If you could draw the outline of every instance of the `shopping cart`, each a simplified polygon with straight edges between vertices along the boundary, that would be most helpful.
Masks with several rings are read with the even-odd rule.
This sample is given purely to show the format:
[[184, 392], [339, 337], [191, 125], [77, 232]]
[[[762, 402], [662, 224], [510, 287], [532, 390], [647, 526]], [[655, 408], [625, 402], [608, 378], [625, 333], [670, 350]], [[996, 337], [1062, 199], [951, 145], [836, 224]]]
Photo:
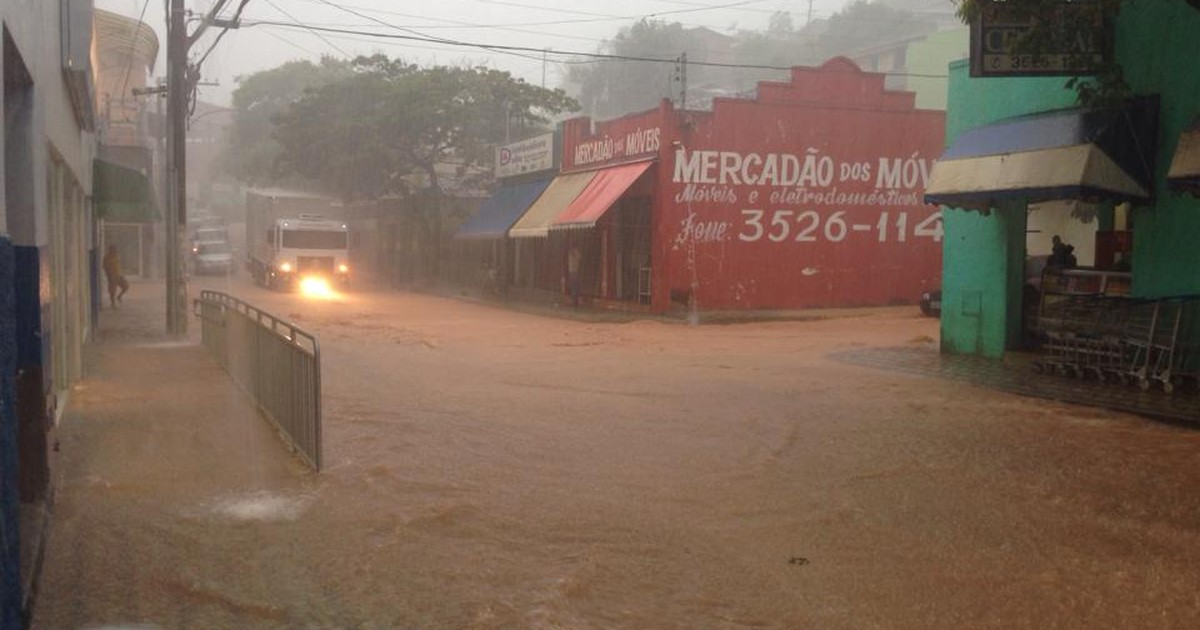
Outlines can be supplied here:
[[1090, 377], [1103, 381], [1120, 370], [1124, 359], [1121, 331], [1125, 298], [1090, 295], [1060, 296], [1043, 305], [1039, 321], [1041, 344], [1041, 355], [1034, 363], [1035, 369], [1044, 372], [1056, 373], [1083, 378]]

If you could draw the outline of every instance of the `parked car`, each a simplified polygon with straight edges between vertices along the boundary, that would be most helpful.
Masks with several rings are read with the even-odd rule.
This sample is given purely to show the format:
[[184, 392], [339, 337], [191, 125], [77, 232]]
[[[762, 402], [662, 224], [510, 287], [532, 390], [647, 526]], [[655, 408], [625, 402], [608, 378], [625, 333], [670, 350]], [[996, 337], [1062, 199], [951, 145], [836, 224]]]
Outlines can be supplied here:
[[233, 252], [228, 240], [227, 231], [223, 228], [200, 228], [194, 233], [191, 246], [191, 264], [192, 272], [196, 274], [230, 274], [233, 270]]

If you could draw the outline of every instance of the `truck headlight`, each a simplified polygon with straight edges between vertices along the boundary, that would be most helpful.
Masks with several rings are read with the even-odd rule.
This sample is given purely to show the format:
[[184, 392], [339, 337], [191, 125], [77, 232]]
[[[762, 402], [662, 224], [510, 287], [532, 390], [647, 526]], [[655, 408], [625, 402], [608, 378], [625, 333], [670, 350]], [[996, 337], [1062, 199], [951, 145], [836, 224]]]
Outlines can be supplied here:
[[281, 272], [288, 273], [292, 271], [292, 266], [289, 262], [285, 262], [280, 264], [279, 268]]
[[338, 267], [338, 272], [344, 274], [349, 272], [349, 266], [346, 264], [339, 264]]

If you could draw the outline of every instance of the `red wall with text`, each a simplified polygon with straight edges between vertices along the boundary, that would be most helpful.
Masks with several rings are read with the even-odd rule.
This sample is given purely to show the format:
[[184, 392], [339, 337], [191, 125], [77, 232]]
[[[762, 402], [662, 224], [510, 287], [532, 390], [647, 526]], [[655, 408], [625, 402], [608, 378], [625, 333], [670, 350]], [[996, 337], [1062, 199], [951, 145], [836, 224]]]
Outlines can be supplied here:
[[586, 118], [564, 123], [564, 171], [588, 169], [658, 154], [653, 213], [653, 303], [656, 311], [686, 300], [693, 291], [699, 308], [706, 310], [856, 306], [916, 303], [922, 291], [937, 287], [941, 274], [941, 221], [938, 207], [923, 204], [923, 193], [932, 165], [943, 149], [945, 113], [915, 108], [913, 93], [884, 90], [884, 75], [864, 72], [847, 59], [834, 59], [819, 68], [794, 68], [789, 82], [759, 84], [757, 99], [716, 99], [712, 112], [675, 111], [667, 101], [659, 109], [597, 124], [594, 131]]

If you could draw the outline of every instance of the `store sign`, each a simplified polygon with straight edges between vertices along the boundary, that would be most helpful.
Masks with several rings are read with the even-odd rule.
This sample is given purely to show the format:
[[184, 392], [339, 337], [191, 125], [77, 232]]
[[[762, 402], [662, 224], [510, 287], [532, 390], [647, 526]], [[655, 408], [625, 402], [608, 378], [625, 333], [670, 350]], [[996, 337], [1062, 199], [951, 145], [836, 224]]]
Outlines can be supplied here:
[[1020, 2], [1016, 0], [982, 0], [978, 17], [971, 27], [971, 75], [976, 77], [1081, 75], [1094, 73], [1111, 54], [1111, 26], [1104, 18], [1103, 4], [1098, 0], [1062, 0], [1056, 3], [1036, 2]]
[[802, 154], [725, 151], [688, 151], [676, 150], [672, 180], [674, 203], [691, 208], [692, 204], [703, 204], [709, 209], [703, 218], [692, 212], [685, 213], [672, 237], [674, 250], [695, 243], [794, 243], [863, 244], [919, 242], [923, 237], [939, 243], [942, 237], [940, 211], [923, 203], [922, 196], [934, 159], [915, 153], [905, 157], [881, 156], [866, 160], [840, 160], [812, 148]]
[[552, 169], [554, 165], [553, 159], [554, 133], [547, 133], [530, 139], [502, 146], [496, 149], [495, 166], [495, 177], [502, 178]]
[[664, 134], [661, 115], [658, 109], [596, 124], [594, 132], [576, 136], [568, 131], [562, 160], [564, 171], [592, 169], [604, 166], [657, 157], [663, 144]]
[[659, 127], [644, 128], [639, 128], [617, 135], [603, 135], [577, 144], [572, 155], [574, 166], [581, 167], [626, 160], [657, 154], [660, 147], [661, 131]]

